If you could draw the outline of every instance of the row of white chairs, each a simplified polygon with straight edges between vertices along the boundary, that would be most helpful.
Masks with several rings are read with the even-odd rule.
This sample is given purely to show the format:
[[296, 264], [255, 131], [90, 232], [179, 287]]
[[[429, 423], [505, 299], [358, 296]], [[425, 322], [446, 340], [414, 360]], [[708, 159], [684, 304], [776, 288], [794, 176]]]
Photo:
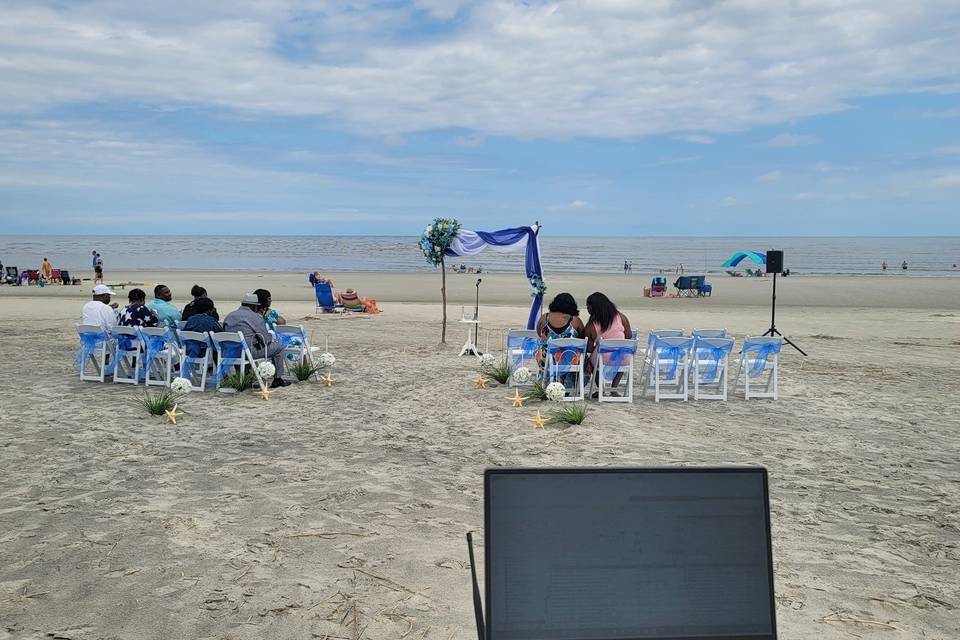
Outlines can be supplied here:
[[[151, 328], [119, 326], [106, 330], [98, 326], [77, 324], [77, 329], [81, 342], [81, 349], [77, 361], [80, 381], [106, 382], [109, 376], [113, 383], [169, 387], [174, 376], [175, 363], [179, 365], [179, 376], [189, 380], [193, 391], [205, 391], [209, 380], [216, 388], [228, 372], [251, 370], [259, 386], [265, 389], [265, 384], [256, 366], [265, 359], [255, 357], [241, 332], [194, 332], [162, 327]], [[302, 326], [278, 325], [273, 331], [275, 338], [284, 342], [284, 355], [288, 360], [313, 362], [313, 351]]]
[[[600, 402], [633, 402], [635, 356], [640, 355], [640, 377], [643, 396], [652, 394], [656, 402], [665, 399], [689, 400], [691, 385], [694, 400], [727, 400], [729, 360], [735, 341], [727, 336], [725, 329], [695, 330], [687, 337], [681, 329], [650, 330], [645, 347], [640, 349], [636, 330], [632, 339], [601, 339], [598, 344], [597, 373], [585, 384], [586, 340], [575, 338], [554, 339], [542, 344], [535, 331], [512, 330], [507, 333], [505, 352], [512, 371], [523, 365], [541, 373], [536, 379], [545, 384], [555, 381], [570, 382], [565, 401], [579, 401], [596, 390]], [[778, 366], [781, 338], [760, 336], [744, 338], [734, 381], [734, 391], [743, 393], [745, 399], [760, 398], [778, 399]], [[542, 348], [545, 365], [541, 371], [535, 355]], [[520, 386], [511, 376], [509, 385]]]

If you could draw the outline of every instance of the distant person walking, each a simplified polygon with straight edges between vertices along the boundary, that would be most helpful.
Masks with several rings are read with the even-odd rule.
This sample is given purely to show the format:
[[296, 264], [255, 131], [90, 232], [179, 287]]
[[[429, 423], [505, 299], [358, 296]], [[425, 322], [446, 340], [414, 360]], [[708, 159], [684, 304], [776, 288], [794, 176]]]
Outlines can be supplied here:
[[628, 263], [628, 273], [632, 274], [633, 266], [633, 262], [631, 259]]
[[627, 275], [629, 266], [629, 264], [627, 260], [624, 260], [623, 267], [624, 276], [625, 275]]
[[904, 270], [904, 271], [908, 269], [908, 264], [906, 260], [904, 260], [901, 265], [902, 270]]
[[885, 271], [887, 270], [888, 266], [887, 262], [884, 260], [881, 265], [882, 270]]
[[52, 264], [46, 256], [42, 261], [41, 268], [41, 277], [43, 280], [48, 282], [52, 280]]
[[100, 254], [96, 254], [94, 262], [94, 283], [96, 284], [103, 283], [104, 278], [103, 273], [103, 262], [102, 258]]

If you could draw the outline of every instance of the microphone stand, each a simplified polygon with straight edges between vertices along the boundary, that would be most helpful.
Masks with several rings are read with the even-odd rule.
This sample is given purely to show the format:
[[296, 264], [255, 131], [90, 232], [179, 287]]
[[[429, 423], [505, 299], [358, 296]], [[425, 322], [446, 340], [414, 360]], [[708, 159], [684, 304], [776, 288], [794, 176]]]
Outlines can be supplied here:
[[477, 356], [481, 355], [478, 345], [479, 345], [479, 289], [482, 279], [478, 278], [476, 282], [476, 292], [475, 311], [474, 318], [476, 322], [475, 327], [475, 336], [474, 343], [477, 347]]

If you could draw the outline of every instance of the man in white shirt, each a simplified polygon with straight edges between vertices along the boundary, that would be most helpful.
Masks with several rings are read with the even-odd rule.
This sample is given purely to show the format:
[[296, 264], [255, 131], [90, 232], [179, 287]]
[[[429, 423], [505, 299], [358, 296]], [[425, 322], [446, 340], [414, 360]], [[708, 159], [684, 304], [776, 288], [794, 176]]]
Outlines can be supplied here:
[[81, 324], [99, 326], [104, 330], [108, 330], [117, 325], [117, 318], [116, 311], [117, 303], [111, 303], [111, 296], [115, 294], [106, 285], [100, 284], [94, 287], [92, 291], [92, 300], [83, 306]]

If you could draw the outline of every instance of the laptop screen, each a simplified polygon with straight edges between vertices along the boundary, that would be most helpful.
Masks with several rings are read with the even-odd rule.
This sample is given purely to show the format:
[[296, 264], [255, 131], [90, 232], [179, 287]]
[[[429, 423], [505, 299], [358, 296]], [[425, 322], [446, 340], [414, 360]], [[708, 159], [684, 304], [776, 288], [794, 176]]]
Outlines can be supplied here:
[[758, 639], [776, 639], [766, 470], [761, 468], [662, 468], [638, 469], [488, 470], [485, 475], [485, 570], [488, 640]]

